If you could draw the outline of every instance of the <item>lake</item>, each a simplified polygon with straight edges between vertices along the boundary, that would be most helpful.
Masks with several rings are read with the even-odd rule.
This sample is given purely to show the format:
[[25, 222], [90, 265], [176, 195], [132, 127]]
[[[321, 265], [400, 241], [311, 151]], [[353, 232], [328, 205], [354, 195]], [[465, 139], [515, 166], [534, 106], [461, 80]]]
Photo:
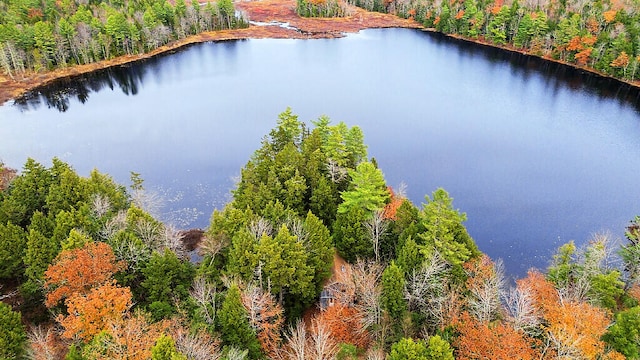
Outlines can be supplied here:
[[49, 166], [54, 155], [71, 164], [83, 176], [94, 167], [112, 175], [119, 183], [128, 184], [130, 171], [140, 173], [148, 190], [164, 200], [158, 215], [182, 228], [207, 226], [212, 209], [224, 206], [240, 170], [288, 105], [306, 123], [326, 113], [333, 121], [362, 126], [370, 155], [376, 158], [390, 186], [406, 184], [408, 197], [418, 205], [438, 187], [444, 187], [454, 199], [454, 206], [469, 215], [466, 227], [481, 249], [493, 258], [502, 258], [510, 275], [522, 276], [530, 266], [545, 268], [556, 247], [572, 239], [583, 245], [594, 233], [606, 231], [622, 241], [625, 227], [640, 210], [637, 171], [640, 167], [640, 98], [634, 89], [555, 64], [409, 29], [366, 30], [341, 39], [297, 40], [265, 39], [198, 44], [169, 55], [57, 83], [0, 108], [0, 159], [10, 166], [20, 168], [29, 156]]

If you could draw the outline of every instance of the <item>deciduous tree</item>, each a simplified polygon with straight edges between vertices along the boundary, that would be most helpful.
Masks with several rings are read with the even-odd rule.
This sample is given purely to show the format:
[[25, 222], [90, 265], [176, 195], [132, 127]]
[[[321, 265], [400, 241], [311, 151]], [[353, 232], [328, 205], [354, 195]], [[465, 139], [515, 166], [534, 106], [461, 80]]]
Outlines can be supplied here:
[[113, 283], [108, 283], [99, 287], [91, 289], [85, 294], [76, 293], [70, 297], [65, 301], [68, 311], [68, 315], [58, 315], [57, 319], [64, 329], [63, 336], [69, 339], [73, 339], [77, 337], [86, 342], [90, 340], [101, 331], [105, 329], [106, 325], [115, 320], [122, 318], [124, 314], [132, 305], [131, 301], [132, 297], [131, 292], [128, 288], [122, 288]]
[[81, 248], [63, 251], [56, 258], [53, 264], [49, 266], [45, 274], [45, 288], [47, 292], [45, 303], [47, 307], [53, 307], [61, 301], [76, 294], [82, 295], [95, 288], [110, 282], [114, 274], [124, 268], [125, 264], [116, 260], [112, 250], [106, 243], [99, 242], [95, 243], [91, 242]]

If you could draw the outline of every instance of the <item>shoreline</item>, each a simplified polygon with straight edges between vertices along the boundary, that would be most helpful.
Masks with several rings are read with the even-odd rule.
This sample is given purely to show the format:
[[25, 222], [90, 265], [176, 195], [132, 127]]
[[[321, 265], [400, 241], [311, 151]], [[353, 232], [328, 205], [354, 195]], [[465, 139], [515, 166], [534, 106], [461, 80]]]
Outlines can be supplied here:
[[[204, 32], [175, 41], [143, 54], [127, 55], [104, 61], [58, 69], [42, 73], [28, 73], [13, 79], [4, 74], [0, 74], [0, 106], [39, 87], [47, 85], [55, 81], [148, 59], [160, 55], [173, 52], [194, 44], [216, 41], [221, 41], [270, 38], [275, 39], [304, 39], [337, 38], [343, 37], [347, 33], [356, 33], [362, 30], [380, 28], [412, 28], [468, 43], [552, 62], [605, 79], [640, 90], [640, 81], [631, 81], [620, 79], [601, 73], [594, 69], [534, 54], [509, 46], [493, 44], [481, 39], [470, 39], [456, 35], [440, 33], [412, 20], [405, 19], [389, 14], [371, 12], [355, 7], [350, 7], [351, 15], [341, 18], [302, 18], [295, 13], [295, 0], [261, 0], [236, 2], [237, 9], [246, 13], [252, 22], [266, 25], [251, 25], [247, 28]], [[288, 24], [285, 28], [280, 24]]]
[[[175, 41], [143, 54], [126, 55], [111, 59], [93, 63], [57, 69], [51, 71], [39, 73], [26, 73], [13, 79], [5, 74], [0, 74], [0, 106], [11, 100], [19, 97], [36, 88], [47, 85], [54, 81], [147, 59], [163, 54], [178, 50], [191, 45], [205, 42], [269, 38], [274, 39], [305, 39], [336, 38], [343, 37], [345, 33], [356, 33], [360, 30], [378, 28], [407, 28], [422, 29], [422, 25], [412, 20], [403, 19], [391, 14], [373, 13], [355, 7], [351, 8], [351, 15], [343, 18], [301, 18], [295, 12], [296, 0], [262, 0], [258, 1], [245, 1], [236, 3], [237, 10], [245, 12], [252, 22], [267, 23], [275, 22], [266, 26], [251, 25], [247, 28], [204, 32]], [[281, 23], [289, 23], [289, 27], [281, 27]]]

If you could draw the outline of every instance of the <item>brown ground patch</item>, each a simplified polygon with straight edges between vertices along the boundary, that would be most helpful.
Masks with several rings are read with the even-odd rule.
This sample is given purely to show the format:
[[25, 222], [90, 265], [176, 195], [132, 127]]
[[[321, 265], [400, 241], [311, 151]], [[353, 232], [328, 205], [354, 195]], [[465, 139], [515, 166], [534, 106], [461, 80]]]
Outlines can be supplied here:
[[148, 58], [192, 44], [201, 42], [257, 38], [293, 38], [297, 39], [318, 38], [331, 38], [343, 36], [343, 32], [356, 32], [363, 29], [392, 27], [421, 28], [419, 23], [409, 20], [401, 19], [393, 15], [368, 12], [358, 8], [352, 7], [350, 11], [353, 15], [343, 18], [302, 18], [295, 14], [295, 0], [261, 0], [246, 2], [237, 2], [236, 7], [247, 14], [251, 21], [264, 22], [276, 21], [282, 23], [287, 23], [298, 30], [275, 26], [252, 26], [244, 29], [226, 30], [201, 33], [166, 45], [145, 54], [129, 56], [123, 56], [95, 63], [64, 68], [42, 73], [28, 73], [11, 78], [4, 74], [0, 74], [0, 104], [19, 96], [32, 89], [49, 83], [55, 80]]

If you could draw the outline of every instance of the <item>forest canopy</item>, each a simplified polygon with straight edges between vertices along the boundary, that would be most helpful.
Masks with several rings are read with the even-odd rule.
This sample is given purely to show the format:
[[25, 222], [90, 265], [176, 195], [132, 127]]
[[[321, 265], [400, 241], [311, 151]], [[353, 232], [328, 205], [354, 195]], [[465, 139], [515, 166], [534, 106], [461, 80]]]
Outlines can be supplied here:
[[183, 0], [169, 2], [165, 0], [115, 0], [111, 1], [49, 0], [42, 1], [26, 0], [0, 0], [0, 66], [4, 72], [11, 76], [29, 71], [51, 70], [58, 67], [86, 64], [119, 56], [145, 53], [174, 40], [205, 31], [236, 28], [248, 26], [247, 20], [236, 14], [232, 0], [219, 0], [202, 5], [196, 0], [188, 4]]
[[[513, 284], [506, 282], [502, 263], [482, 254], [465, 228], [466, 214], [455, 208], [452, 197], [443, 189], [435, 189], [418, 207], [387, 185], [375, 159], [369, 157], [361, 129], [323, 116], [307, 125], [287, 108], [243, 168], [231, 201], [222, 209], [215, 210], [198, 248], [202, 260], [193, 262], [182, 241], [183, 233], [154, 218], [144, 207], [144, 181], [135, 173], [128, 189], [95, 170], [83, 178], [64, 162], [55, 158], [49, 168], [29, 158], [20, 173], [9, 177], [0, 199], [0, 357], [20, 359], [406, 359], [618, 359], [638, 357], [640, 282], [639, 216], [629, 224], [626, 244], [615, 250], [608, 236], [596, 236], [580, 249], [571, 242], [560, 247], [545, 272], [533, 270]], [[617, 250], [622, 267], [613, 266]]]
[[612, 0], [594, 1], [562, 1], [548, 0], [538, 1], [516, 0], [467, 0], [447, 1], [425, 0], [348, 0], [347, 2], [370, 11], [387, 12], [406, 18], [411, 18], [436, 31], [468, 39], [506, 47], [531, 54], [597, 70], [602, 73], [626, 80], [636, 80], [640, 59], [640, 50], [638, 40], [640, 33], [640, 4], [637, 0], [625, 1]]

